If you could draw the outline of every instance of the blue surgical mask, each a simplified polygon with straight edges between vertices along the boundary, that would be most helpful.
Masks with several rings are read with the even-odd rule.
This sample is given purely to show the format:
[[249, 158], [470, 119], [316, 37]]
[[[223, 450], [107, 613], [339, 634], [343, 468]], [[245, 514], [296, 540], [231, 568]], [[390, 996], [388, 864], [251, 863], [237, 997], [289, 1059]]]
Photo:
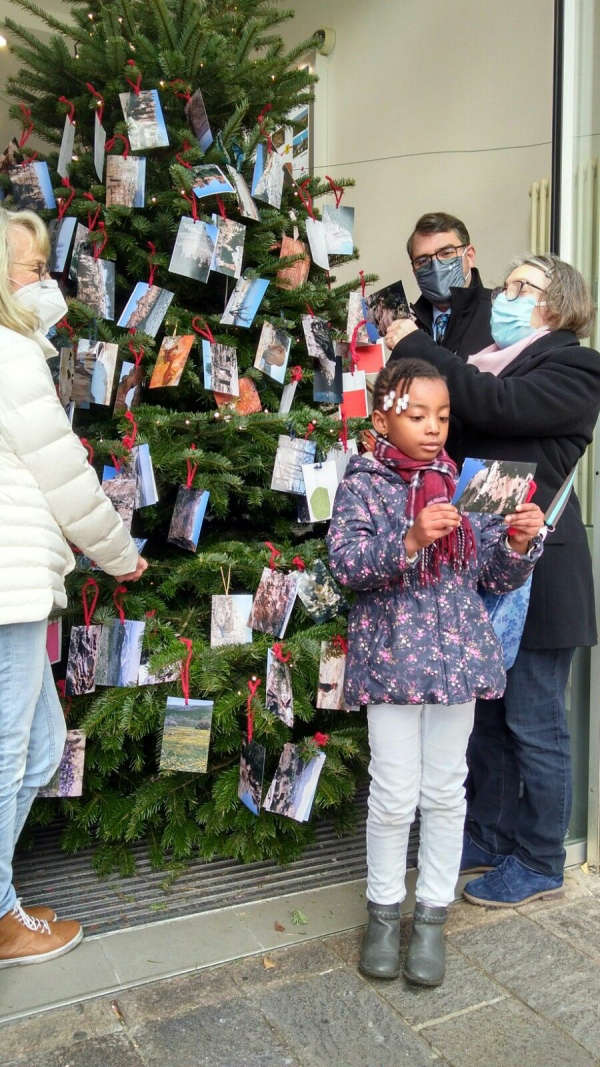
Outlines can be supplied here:
[[441, 262], [433, 258], [430, 266], [416, 272], [416, 280], [422, 295], [434, 305], [447, 304], [450, 300], [452, 287], [465, 287], [465, 277], [463, 269], [463, 256], [457, 256], [445, 262]]
[[531, 325], [532, 314], [538, 303], [536, 296], [525, 295], [511, 301], [507, 300], [505, 292], [501, 292], [492, 303], [491, 316], [491, 334], [498, 347], [503, 349], [525, 338], [537, 328]]

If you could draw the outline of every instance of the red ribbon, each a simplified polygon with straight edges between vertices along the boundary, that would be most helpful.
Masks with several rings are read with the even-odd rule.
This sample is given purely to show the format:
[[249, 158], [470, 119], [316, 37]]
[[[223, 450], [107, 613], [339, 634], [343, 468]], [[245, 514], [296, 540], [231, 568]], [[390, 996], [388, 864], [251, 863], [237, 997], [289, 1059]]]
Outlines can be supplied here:
[[346, 639], [340, 634], [336, 634], [332, 640], [332, 646], [340, 650], [343, 654], [347, 654], [348, 650], [348, 643]]
[[[92, 232], [96, 227], [97, 222], [99, 214], [100, 214], [101, 206], [99, 205], [93, 217], [89, 211], [87, 221], [88, 229]], [[84, 192], [83, 197], [92, 203], [96, 203], [94, 196], [88, 192]]]
[[329, 176], [325, 174], [325, 177], [329, 184], [335, 196], [335, 204], [336, 208], [338, 208], [342, 198], [345, 190], [339, 185]]
[[113, 601], [118, 612], [120, 621], [124, 626], [125, 620], [125, 612], [121, 600], [122, 595], [127, 594], [128, 590], [125, 585], [118, 585], [113, 593]]
[[69, 112], [68, 116], [71, 124], [74, 124], [75, 120], [75, 106], [73, 102], [69, 100], [63, 95], [58, 98], [60, 102], [66, 104], [69, 108]]
[[108, 235], [103, 221], [99, 221], [96, 228], [102, 235], [102, 241], [94, 243], [93, 257], [96, 261], [100, 257], [108, 242]]
[[308, 423], [306, 431], [304, 438], [305, 440], [309, 438], [316, 428], [316, 424], [312, 421]]
[[365, 295], [366, 282], [365, 281], [364, 270], [360, 270], [359, 272], [359, 276], [361, 283], [362, 296], [364, 297]]
[[129, 139], [124, 135], [116, 132], [105, 144], [105, 149], [108, 153], [114, 147], [117, 139], [122, 140], [124, 149], [122, 154], [124, 159], [128, 158], [130, 147]]
[[113, 465], [118, 474], [119, 473], [121, 469], [121, 461], [113, 454], [111, 454], [111, 457]]
[[270, 551], [269, 567], [273, 570], [276, 568], [276, 561], [277, 557], [281, 555], [281, 551], [276, 548], [271, 542], [265, 540], [264, 544]]
[[[187, 101], [191, 99], [191, 91], [187, 87], [184, 93], [175, 91], [174, 95], [178, 98], [183, 99]], [[185, 86], [187, 84], [182, 78], [177, 78], [172, 80], [168, 83], [169, 87], [173, 88], [177, 85], [180, 84]]]
[[330, 739], [330, 735], [320, 732], [316, 732], [313, 736], [313, 740], [318, 747], [325, 747]]
[[[81, 591], [83, 608], [84, 622], [88, 630], [99, 598], [99, 587], [97, 581], [91, 576], [84, 584]], [[88, 602], [87, 593], [88, 589], [94, 589], [91, 605]]]
[[195, 196], [187, 194], [183, 189], [181, 195], [190, 203], [193, 221], [197, 223], [198, 219], [197, 199]]
[[[176, 161], [181, 165], [189, 169], [193, 169], [191, 164], [182, 158], [181, 153], [177, 153], [175, 156]], [[192, 147], [189, 141], [185, 139], [182, 144], [181, 152], [186, 152]]]
[[[196, 474], [198, 468], [198, 464], [192, 464], [191, 459], [186, 459], [187, 474], [186, 483], [186, 487], [190, 489], [192, 488], [194, 478]], [[195, 450], [196, 448], [195, 442], [190, 445], [190, 450]]]
[[93, 463], [94, 455], [94, 451], [93, 447], [86, 438], [82, 437], [80, 439], [81, 444], [86, 448], [88, 455], [88, 460], [91, 465]]
[[61, 679], [56, 681], [56, 686], [64, 705], [63, 710], [65, 718], [68, 717], [71, 710], [72, 702], [71, 698], [66, 695], [66, 679]]
[[305, 307], [309, 315], [313, 317], [315, 316], [315, 313], [313, 309], [310, 304], [306, 303]]
[[223, 200], [219, 195], [216, 199], [217, 199], [217, 205], [222, 219], [226, 221], [227, 217], [225, 207]]
[[68, 332], [70, 341], [72, 340], [74, 335], [74, 329], [70, 325], [65, 317], [56, 324], [57, 329], [64, 329]]
[[[302, 183], [297, 186], [299, 196], [309, 216], [314, 220], [315, 218], [313, 207], [313, 201], [312, 197], [308, 191], [308, 187], [310, 184], [311, 179], [307, 178]], [[306, 196], [302, 195], [306, 192]]]
[[[137, 77], [135, 84], [128, 78], [125, 79], [130, 86], [133, 90], [136, 95], [139, 95], [141, 86], [142, 78], [141, 72]], [[127, 62], [127, 65], [134, 67], [136, 66], [136, 61], [130, 58]]]
[[341, 418], [342, 424], [342, 428], [337, 438], [342, 442], [344, 452], [348, 452], [348, 420], [345, 412], [342, 412]]
[[292, 564], [296, 566], [298, 570], [303, 571], [306, 569], [306, 565], [302, 558], [296, 555], [292, 560]]
[[185, 645], [188, 651], [187, 657], [182, 661], [180, 674], [181, 678], [182, 690], [186, 706], [189, 704], [190, 684], [190, 666], [193, 653], [193, 644], [191, 639], [179, 636], [180, 643]]
[[362, 319], [355, 325], [352, 335], [350, 345], [350, 351], [351, 371], [353, 375], [358, 361], [358, 356], [356, 350], [358, 334], [361, 327], [367, 323], [367, 319]]
[[145, 351], [143, 346], [136, 348], [131, 340], [128, 344], [129, 350], [134, 359], [136, 368], [139, 367]]
[[292, 382], [298, 383], [302, 381], [303, 377], [303, 370], [301, 366], [297, 365], [292, 367], [290, 371], [290, 377]]
[[281, 663], [285, 664], [289, 662], [291, 658], [291, 654], [289, 651], [285, 652], [283, 651], [283, 647], [281, 643], [275, 643], [272, 648], [272, 652], [276, 659]]
[[97, 106], [97, 112], [98, 118], [100, 125], [102, 124], [104, 111], [104, 98], [101, 93], [97, 92], [94, 87], [90, 82], [86, 82], [86, 87], [91, 94], [99, 101], [99, 106]]
[[273, 149], [271, 135], [265, 128], [264, 123], [265, 116], [272, 110], [272, 104], [267, 103], [257, 117], [257, 122], [262, 136], [267, 139], [267, 148], [269, 155]]
[[68, 177], [64, 177], [61, 184], [71, 191], [66, 199], [62, 198], [58, 198], [58, 218], [62, 219], [70, 206], [75, 196], [75, 190], [71, 185]]
[[126, 411], [123, 416], [132, 424], [132, 430], [131, 434], [124, 435], [122, 439], [123, 444], [129, 451], [134, 447], [137, 435], [138, 427], [137, 423], [131, 411]]
[[208, 324], [205, 322], [205, 329], [198, 325], [202, 320], [196, 315], [192, 320], [192, 328], [200, 335], [208, 340], [211, 344], [214, 343], [214, 337]]
[[261, 679], [257, 678], [254, 678], [250, 680], [249, 679], [247, 685], [249, 690], [249, 694], [247, 700], [247, 740], [249, 744], [252, 740], [253, 734], [253, 723], [252, 700], [255, 695], [257, 690], [261, 683]]
[[26, 107], [23, 103], [18, 104], [22, 114], [24, 128], [18, 142], [19, 147], [23, 147], [33, 132], [34, 126], [33, 122], [31, 119], [31, 109]]
[[154, 283], [154, 279], [157, 268], [153, 261], [153, 258], [156, 253], [156, 247], [154, 243], [148, 240], [147, 244], [150, 249], [150, 256], [148, 257], [149, 263], [149, 269], [148, 286], [152, 286]]

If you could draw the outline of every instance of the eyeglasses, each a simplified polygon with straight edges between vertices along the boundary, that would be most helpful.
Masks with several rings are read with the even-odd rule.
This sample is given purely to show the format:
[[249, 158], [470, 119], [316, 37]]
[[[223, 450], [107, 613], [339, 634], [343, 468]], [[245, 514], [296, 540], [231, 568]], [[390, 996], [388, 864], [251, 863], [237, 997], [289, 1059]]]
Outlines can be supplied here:
[[492, 301], [503, 292], [507, 301], [511, 302], [517, 299], [522, 295], [523, 289], [526, 286], [539, 292], [546, 292], [543, 287], [538, 286], [526, 279], [514, 280], [504, 285], [493, 290], [491, 296]]
[[411, 260], [413, 268], [416, 272], [426, 269], [430, 267], [434, 258], [441, 263], [449, 261], [458, 257], [460, 251], [466, 249], [468, 246], [464, 244], [456, 246], [449, 245], [444, 247], [429, 255], [423, 255], [415, 257]]
[[12, 266], [21, 266], [33, 273], [37, 274], [39, 280], [41, 281], [49, 275], [49, 264], [46, 262], [39, 262], [35, 264], [25, 263], [13, 262]]

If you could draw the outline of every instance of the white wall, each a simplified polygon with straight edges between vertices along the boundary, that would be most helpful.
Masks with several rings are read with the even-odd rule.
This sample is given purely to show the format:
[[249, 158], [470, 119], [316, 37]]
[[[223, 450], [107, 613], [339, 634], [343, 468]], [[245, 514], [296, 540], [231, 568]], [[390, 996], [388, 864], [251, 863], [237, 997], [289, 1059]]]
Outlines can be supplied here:
[[357, 187], [345, 193], [345, 202], [356, 206], [357, 218], [355, 239], [361, 253], [360, 265], [337, 272], [341, 280], [361, 268], [378, 273], [383, 284], [402, 277], [411, 296], [417, 291], [407, 265], [405, 241], [420, 213], [442, 209], [463, 218], [470, 231], [485, 280], [495, 285], [513, 255], [528, 248], [529, 183], [550, 173], [552, 97], [553, 0], [503, 0], [502, 4], [468, 0], [297, 0], [295, 18], [283, 29], [286, 42], [295, 44], [320, 27], [329, 26], [336, 31], [336, 47], [329, 57], [317, 57], [317, 72], [321, 75], [315, 111], [315, 174], [354, 177]]

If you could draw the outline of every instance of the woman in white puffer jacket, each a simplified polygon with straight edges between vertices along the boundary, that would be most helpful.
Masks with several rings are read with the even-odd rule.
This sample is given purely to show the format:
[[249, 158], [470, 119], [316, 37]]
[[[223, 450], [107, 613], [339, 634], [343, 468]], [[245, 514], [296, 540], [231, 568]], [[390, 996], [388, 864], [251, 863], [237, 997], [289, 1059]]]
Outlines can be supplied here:
[[31, 211], [9, 213], [0, 207], [0, 967], [51, 959], [75, 946], [83, 935], [80, 925], [73, 921], [58, 921], [50, 908], [21, 908], [12, 883], [12, 861], [15, 846], [38, 789], [49, 781], [62, 756], [66, 730], [45, 648], [47, 618], [53, 607], [64, 608], [67, 602], [64, 580], [75, 564], [68, 540], [120, 581], [138, 579], [147, 566], [98, 481], [58, 399], [45, 359], [56, 352], [44, 335], [68, 311], [59, 287], [47, 274], [48, 236], [44, 223]]

